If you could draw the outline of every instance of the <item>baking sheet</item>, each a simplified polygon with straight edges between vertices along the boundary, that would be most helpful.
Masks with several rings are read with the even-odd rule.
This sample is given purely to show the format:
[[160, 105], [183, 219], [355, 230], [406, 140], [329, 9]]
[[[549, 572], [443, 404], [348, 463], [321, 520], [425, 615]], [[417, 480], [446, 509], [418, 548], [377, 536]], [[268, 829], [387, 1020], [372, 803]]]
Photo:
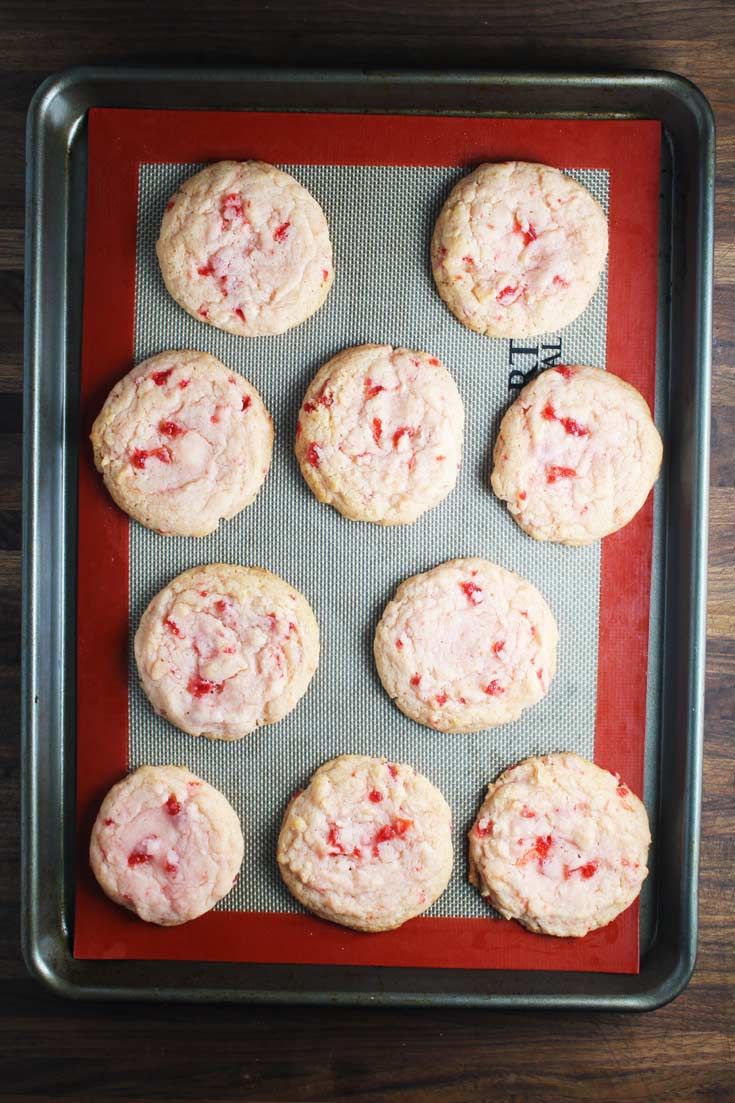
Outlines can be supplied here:
[[[376, 753], [412, 763], [440, 786], [455, 811], [456, 865], [451, 887], [433, 909], [434, 916], [477, 922], [462, 928], [468, 938], [489, 910], [466, 882], [464, 835], [488, 778], [526, 754], [564, 748], [592, 755], [598, 723], [598, 613], [615, 633], [615, 613], [600, 607], [601, 548], [573, 549], [539, 545], [523, 535], [487, 487], [488, 460], [497, 420], [523, 373], [536, 363], [587, 362], [604, 366], [611, 346], [605, 323], [607, 299], [605, 279], [584, 316], [561, 333], [533, 342], [492, 341], [471, 333], [453, 319], [434, 292], [428, 264], [428, 240], [443, 199], [465, 167], [428, 165], [287, 165], [326, 209], [335, 245], [337, 281], [324, 309], [303, 326], [279, 338], [243, 341], [191, 320], [165, 293], [152, 250], [168, 195], [198, 166], [190, 162], [136, 165], [138, 195], [135, 264], [134, 360], [171, 346], [207, 349], [253, 380], [274, 415], [278, 434], [273, 469], [256, 504], [205, 540], [163, 539], [133, 524], [127, 533], [130, 573], [126, 601], [132, 632], [147, 601], [175, 573], [197, 563], [222, 559], [261, 565], [282, 574], [308, 595], [322, 627], [323, 659], [311, 690], [287, 720], [232, 745], [190, 739], [155, 716], [142, 695], [131, 667], [126, 737], [128, 763], [181, 761], [225, 791], [241, 814], [247, 841], [246, 864], [237, 888], [220, 907], [226, 911], [294, 913], [299, 910], [279, 883], [273, 860], [276, 833], [286, 799], [325, 758], [344, 751]], [[513, 725], [474, 735], [438, 734], [413, 723], [391, 706], [374, 673], [370, 647], [374, 625], [399, 580], [449, 557], [482, 554], [532, 579], [546, 595], [561, 625], [560, 670], [548, 698]], [[456, 377], [468, 413], [464, 464], [454, 495], [414, 525], [388, 529], [351, 523], [312, 499], [299, 474], [291, 449], [296, 412], [308, 381], [323, 361], [344, 345], [377, 339], [427, 350], [441, 357]], [[625, 363], [616, 356], [615, 370], [651, 393], [653, 379], [652, 318], [621, 316], [617, 300], [616, 325], [637, 321], [638, 349], [630, 348]], [[615, 753], [607, 746], [602, 759], [640, 788], [645, 730], [641, 723]], [[619, 954], [586, 961], [586, 968], [637, 968], [637, 952], [630, 913], [619, 925], [628, 935]], [[585, 951], [557, 951], [553, 940], [539, 939], [546, 967], [585, 967]], [[575, 174], [607, 205], [608, 169], [579, 169], [557, 157], [555, 162]], [[149, 956], [140, 949], [84, 947], [84, 908], [76, 931], [80, 956]], [[623, 537], [650, 563], [650, 517], [643, 516]], [[646, 620], [648, 580], [632, 573], [637, 590], [628, 596]], [[623, 124], [535, 124], [549, 135], [571, 125], [579, 149], [580, 128]], [[490, 968], [509, 964], [507, 955], [485, 945], [481, 962]], [[461, 951], [428, 958], [434, 964], [468, 964]], [[296, 939], [280, 960], [304, 960], [303, 940]], [[645, 633], [638, 632], [636, 659], [645, 668]], [[332, 934], [345, 958], [344, 933], [309, 919]], [[612, 258], [626, 228], [614, 220]], [[482, 928], [508, 931], [514, 925], [483, 919]], [[177, 955], [151, 936], [154, 952]], [[372, 960], [381, 961], [381, 938], [371, 948]], [[646, 715], [644, 709], [626, 709], [635, 721]], [[485, 120], [485, 142], [495, 124]], [[205, 945], [193, 957], [212, 953]]]

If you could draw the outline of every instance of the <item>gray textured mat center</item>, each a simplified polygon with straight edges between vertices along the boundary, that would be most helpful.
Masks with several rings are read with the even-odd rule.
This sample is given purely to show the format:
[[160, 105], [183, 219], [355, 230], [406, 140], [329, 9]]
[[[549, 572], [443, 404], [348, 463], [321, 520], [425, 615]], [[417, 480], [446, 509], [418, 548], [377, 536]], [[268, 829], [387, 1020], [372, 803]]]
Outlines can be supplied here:
[[[274, 417], [276, 437], [272, 470], [255, 504], [206, 539], [164, 538], [130, 523], [130, 606], [131, 640], [143, 609], [155, 592], [180, 571], [211, 560], [263, 566], [283, 576], [305, 594], [315, 610], [322, 634], [322, 660], [308, 694], [285, 720], [233, 744], [191, 739], [154, 714], [141, 691], [131, 654], [129, 757], [131, 768], [144, 763], [182, 763], [225, 792], [240, 816], [246, 839], [245, 865], [235, 888], [220, 907], [238, 910], [299, 911], [280, 881], [274, 859], [276, 837], [286, 801], [322, 761], [342, 752], [370, 753], [410, 763], [439, 786], [454, 811], [456, 867], [448, 890], [428, 914], [463, 917], [488, 915], [488, 909], [467, 882], [465, 836], [487, 782], [504, 767], [529, 754], [562, 749], [593, 755], [596, 696], [600, 546], [577, 549], [538, 544], [521, 532], [488, 487], [489, 461], [498, 417], [508, 403], [510, 370], [532, 364], [534, 353], [512, 352], [510, 341], [484, 338], [462, 327], [441, 302], [431, 278], [428, 255], [432, 227], [446, 195], [463, 170], [446, 168], [283, 166], [309, 188], [326, 211], [335, 250], [336, 283], [324, 307], [305, 324], [282, 336], [247, 340], [226, 334], [190, 318], [166, 293], [156, 261], [155, 243], [166, 200], [201, 165], [141, 165], [140, 175], [135, 326], [135, 362], [169, 347], [207, 350], [251, 379]], [[411, 722], [392, 705], [376, 677], [371, 640], [383, 607], [403, 578], [453, 557], [482, 555], [529, 578], [548, 599], [560, 629], [559, 669], [549, 696], [514, 724], [474, 734], [440, 734]], [[387, 529], [348, 521], [313, 498], [299, 473], [292, 447], [297, 411], [309, 380], [323, 362], [343, 347], [370, 340], [423, 349], [441, 358], [455, 377], [466, 407], [466, 436], [463, 466], [453, 495], [414, 524]], [[606, 276], [583, 317], [562, 331], [560, 361], [606, 365]], [[570, 170], [607, 207], [608, 173]], [[515, 343], [520, 346], [557, 345], [557, 335]]]

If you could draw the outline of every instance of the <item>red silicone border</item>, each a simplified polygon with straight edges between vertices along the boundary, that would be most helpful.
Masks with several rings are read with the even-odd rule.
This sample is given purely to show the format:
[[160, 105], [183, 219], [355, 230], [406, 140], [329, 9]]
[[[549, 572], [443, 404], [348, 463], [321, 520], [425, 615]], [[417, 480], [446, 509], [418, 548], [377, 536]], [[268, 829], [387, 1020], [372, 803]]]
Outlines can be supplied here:
[[[418, 918], [393, 933], [361, 935], [304, 915], [214, 912], [182, 927], [165, 929], [145, 925], [104, 898], [88, 870], [88, 833], [102, 795], [127, 769], [128, 520], [108, 499], [93, 469], [87, 439], [92, 420], [111, 386], [132, 364], [138, 164], [145, 162], [197, 162], [228, 158], [297, 163], [470, 166], [484, 160], [525, 159], [563, 167], [607, 168], [611, 171], [607, 366], [636, 386], [654, 404], [660, 125], [654, 121], [554, 121], [371, 115], [135, 111], [94, 108], [89, 115], [89, 166], [82, 372], [83, 439], [79, 483], [78, 680], [77, 784], [78, 862], [74, 955], [86, 959], [122, 958], [634, 972], [638, 970], [638, 908], [634, 905], [611, 925], [580, 940], [562, 940], [531, 934], [516, 924], [482, 919]], [[643, 781], [649, 605], [652, 549], [652, 501], [627, 528], [603, 541], [595, 761], [618, 772], [639, 792]]]

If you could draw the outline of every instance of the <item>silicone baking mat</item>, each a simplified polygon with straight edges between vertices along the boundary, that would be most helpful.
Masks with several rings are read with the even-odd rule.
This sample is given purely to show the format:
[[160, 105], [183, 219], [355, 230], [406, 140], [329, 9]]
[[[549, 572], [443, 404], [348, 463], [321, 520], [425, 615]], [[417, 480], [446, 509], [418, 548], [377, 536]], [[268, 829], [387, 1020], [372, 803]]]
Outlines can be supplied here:
[[[89, 191], [82, 388], [86, 430], [110, 387], [132, 364], [165, 348], [198, 348], [212, 353], [253, 381], [275, 419], [276, 443], [272, 470], [255, 504], [205, 539], [163, 538], [129, 521], [107, 500], [84, 443], [80, 479], [78, 786], [80, 861], [75, 932], [76, 956], [576, 969], [635, 971], [639, 965], [637, 905], [609, 927], [577, 941], [544, 938], [498, 919], [467, 882], [465, 837], [488, 779], [526, 755], [568, 748], [593, 758], [641, 789], [646, 728], [646, 682], [653, 504], [621, 533], [584, 549], [538, 544], [522, 533], [489, 489], [487, 475], [497, 420], [530, 373], [567, 361], [608, 366], [640, 388], [652, 404], [654, 386], [659, 125], [647, 122], [546, 122], [394, 117], [94, 110], [90, 117]], [[155, 592], [183, 569], [212, 560], [256, 564], [282, 575], [305, 593], [315, 610], [322, 634], [321, 664], [307, 696], [287, 718], [234, 744], [191, 739], [154, 714], [140, 689], [129, 645], [141, 614]], [[608, 211], [611, 239], [609, 268], [585, 314], [565, 330], [530, 341], [491, 340], [470, 332], [451, 317], [433, 287], [428, 254], [432, 227], [449, 189], [473, 164], [516, 157], [557, 165], [584, 183]], [[370, 642], [381, 610], [402, 578], [459, 555], [483, 555], [530, 578], [546, 596], [560, 625], [559, 669], [548, 697], [514, 724], [473, 734], [436, 733], [412, 722], [392, 706], [374, 671]], [[388, 935], [358, 935], [303, 914], [280, 882], [273, 856], [284, 803], [321, 762], [342, 752], [378, 754], [414, 765], [439, 786], [454, 810], [455, 868], [448, 890], [425, 916]], [[313, 498], [301, 477], [291, 450], [297, 411], [310, 377], [336, 350], [370, 340], [424, 349], [440, 357], [454, 374], [466, 405], [464, 465], [452, 496], [413, 525], [386, 528], [349, 522]], [[279, 337], [243, 340], [191, 319], [166, 293], [154, 255], [161, 214], [171, 193], [208, 160], [261, 158], [284, 167], [311, 190], [327, 214], [335, 251], [336, 282], [324, 308], [303, 325]], [[130, 767], [163, 762], [183, 763], [227, 794], [241, 818], [247, 843], [238, 884], [216, 911], [180, 929], [148, 927], [104, 899], [85, 868], [89, 827], [104, 791]]]

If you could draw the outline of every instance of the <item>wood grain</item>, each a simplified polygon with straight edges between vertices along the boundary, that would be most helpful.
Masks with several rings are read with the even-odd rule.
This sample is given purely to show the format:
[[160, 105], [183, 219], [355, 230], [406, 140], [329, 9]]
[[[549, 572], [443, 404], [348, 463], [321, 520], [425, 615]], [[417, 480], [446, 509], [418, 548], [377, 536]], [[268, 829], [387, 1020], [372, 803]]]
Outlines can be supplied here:
[[[505, 5], [476, 0], [449, 6], [445, 0], [366, 0], [179, 3], [5, 0], [0, 9], [0, 335], [0, 711], [5, 718], [0, 739], [0, 1100], [182, 1100], [332, 1100], [449, 1103], [471, 1100], [526, 1101], [732, 1101], [735, 1097], [734, 1031], [735, 901], [733, 878], [735, 659], [735, 464], [732, 459], [735, 405], [735, 10], [728, 0], [651, 0], [647, 2], [531, 0]], [[716, 113], [719, 134], [716, 219], [710, 587], [699, 962], [691, 986], [674, 1004], [647, 1016], [604, 1015], [480, 1014], [475, 1012], [300, 1010], [82, 1005], [61, 1003], [26, 975], [19, 951], [18, 789], [23, 215], [23, 129], [28, 100], [45, 75], [72, 64], [185, 63], [455, 67], [656, 68], [680, 72], [702, 87]]]

